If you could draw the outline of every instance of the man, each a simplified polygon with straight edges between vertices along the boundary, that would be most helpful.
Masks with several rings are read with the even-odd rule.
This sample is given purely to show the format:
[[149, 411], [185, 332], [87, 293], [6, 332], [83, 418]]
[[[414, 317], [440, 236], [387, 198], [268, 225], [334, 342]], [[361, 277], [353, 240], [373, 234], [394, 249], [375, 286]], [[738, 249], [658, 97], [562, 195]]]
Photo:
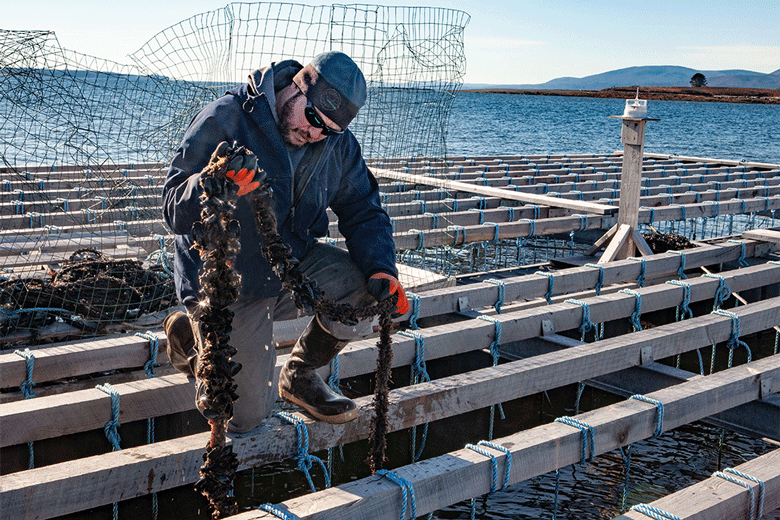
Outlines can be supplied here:
[[[266, 180], [272, 187], [279, 232], [306, 276], [315, 280], [326, 298], [363, 307], [397, 294], [397, 314], [405, 314], [410, 306], [398, 280], [390, 219], [380, 205], [377, 182], [367, 168], [354, 135], [347, 128], [367, 98], [365, 77], [351, 58], [340, 52], [326, 52], [314, 58], [305, 68], [291, 59], [252, 72], [247, 82], [206, 106], [191, 122], [172, 161], [163, 190], [163, 215], [175, 235], [175, 278], [177, 294], [188, 313], [174, 312], [164, 322], [170, 360], [179, 370], [193, 378], [197, 372], [198, 347], [203, 348], [198, 319], [200, 257], [192, 247], [191, 225], [200, 218], [201, 172], [213, 157], [224, 156], [228, 143], [244, 146], [252, 152], [241, 164], [231, 165], [228, 177], [239, 186], [235, 215], [241, 226], [241, 249], [234, 266], [242, 278], [239, 300], [230, 307], [234, 314], [230, 344], [238, 350], [233, 359], [243, 367], [235, 376], [238, 396], [228, 430], [237, 433], [253, 430], [270, 412], [277, 395], [273, 384], [276, 355], [272, 335], [274, 319], [293, 319], [299, 314], [290, 295], [282, 292], [281, 283], [261, 254], [261, 240], [246, 195]], [[316, 314], [294, 346], [279, 378], [278, 389], [282, 398], [303, 408], [318, 419], [338, 424], [356, 418], [357, 412], [354, 402], [330, 390], [314, 370], [328, 364], [350, 340], [370, 333], [370, 319], [350, 326]], [[340, 233], [346, 238], [348, 252], [316, 240], [327, 235], [328, 207], [338, 216]], [[208, 410], [200, 383], [196, 403], [202, 412]]]

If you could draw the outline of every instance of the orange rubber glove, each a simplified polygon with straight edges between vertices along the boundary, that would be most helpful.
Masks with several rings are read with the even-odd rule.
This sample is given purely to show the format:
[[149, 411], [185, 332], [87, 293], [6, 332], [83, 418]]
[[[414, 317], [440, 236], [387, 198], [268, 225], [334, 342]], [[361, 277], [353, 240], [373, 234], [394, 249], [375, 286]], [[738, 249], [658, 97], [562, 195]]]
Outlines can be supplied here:
[[394, 294], [398, 296], [396, 312], [393, 315], [394, 318], [406, 314], [409, 310], [410, 306], [404, 290], [398, 279], [391, 275], [384, 273], [376, 273], [370, 277], [367, 286], [367, 290], [379, 303]]
[[262, 178], [253, 182], [256, 173], [257, 163], [256, 156], [250, 152], [245, 155], [238, 155], [230, 162], [226, 176], [239, 187], [237, 194], [239, 196], [245, 195], [260, 186], [261, 182], [265, 180], [264, 171], [260, 171]]

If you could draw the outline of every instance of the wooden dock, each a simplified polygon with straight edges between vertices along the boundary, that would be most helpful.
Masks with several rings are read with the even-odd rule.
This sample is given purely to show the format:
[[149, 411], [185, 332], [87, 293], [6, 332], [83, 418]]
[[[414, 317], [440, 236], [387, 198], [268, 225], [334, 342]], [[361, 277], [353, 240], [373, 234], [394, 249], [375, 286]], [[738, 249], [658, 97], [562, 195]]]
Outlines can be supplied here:
[[[519, 256], [527, 239], [606, 232], [617, 223], [621, 153], [604, 155], [467, 157], [372, 160], [369, 165], [379, 179], [383, 202], [394, 222], [397, 251], [416, 253], [418, 262], [401, 270], [414, 304], [393, 335], [393, 369], [406, 375], [424, 346], [424, 361], [449, 367], [429, 382], [406, 386], [400, 377], [390, 396], [389, 429], [396, 433], [581, 383], [629, 398], [557, 421], [548, 421], [489, 440], [495, 447], [436, 450], [419, 461], [392, 465], [391, 472], [410, 485], [406, 489], [384, 475], [356, 476], [323, 490], [321, 475], [316, 474], [317, 492], [291, 492], [274, 506], [302, 519], [412, 518], [411, 489], [418, 516], [560, 469], [701, 420], [780, 444], [780, 355], [757, 340], [780, 327], [780, 230], [762, 228], [780, 207], [780, 166], [697, 158], [644, 155], [638, 217], [639, 226], [716, 222], [734, 232], [694, 240], [691, 248], [602, 263], [575, 250], [549, 261], [466, 274], [435, 274], [423, 268], [424, 256], [514, 245]], [[33, 334], [14, 333], [0, 339], [0, 461], [0, 519], [50, 519], [144, 497], [195, 483], [208, 437], [206, 424], [193, 409], [193, 386], [167, 363], [161, 313], [143, 318], [130, 332], [74, 339], [66, 324], [55, 323]], [[159, 190], [164, 173], [161, 165], [120, 165], [87, 174], [78, 168], [33, 168], [23, 173], [0, 167], [0, 265], [9, 277], [43, 276], [81, 248], [95, 248], [117, 258], [144, 259], [169, 247], [172, 238], [159, 217]], [[296, 413], [308, 430], [310, 453], [366, 440], [374, 415], [369, 388], [377, 357], [376, 337], [351, 343], [339, 356], [339, 373], [360, 408], [356, 421], [332, 426]], [[759, 483], [738, 484], [716, 476], [648, 505], [682, 518], [742, 518], [758, 508]], [[272, 416], [255, 431], [230, 439], [243, 471], [299, 456], [296, 426]], [[764, 514], [780, 508], [780, 449], [734, 468], [762, 482]], [[734, 354], [703, 375], [673, 368], [678, 355], [689, 361], [714, 350]], [[112, 417], [112, 398], [95, 385], [110, 383], [119, 395], [117, 418], [123, 438], [122, 449], [114, 452], [102, 429]], [[285, 323], [274, 330], [280, 344], [294, 339], [303, 323]], [[492, 434], [480, 424], [464, 434], [475, 445]], [[142, 433], [149, 419], [157, 421], [157, 442], [147, 443]], [[270, 512], [251, 510], [231, 519], [275, 518]], [[328, 240], [343, 247], [334, 219]], [[638, 508], [619, 518], [646, 519]], [[174, 518], [172, 511], [161, 505], [160, 518]], [[148, 361], [155, 356], [158, 365], [150, 376]], [[493, 364], [490, 352], [498, 348], [501, 360]], [[601, 323], [606, 336], [594, 340]], [[280, 353], [276, 373], [287, 358]]]

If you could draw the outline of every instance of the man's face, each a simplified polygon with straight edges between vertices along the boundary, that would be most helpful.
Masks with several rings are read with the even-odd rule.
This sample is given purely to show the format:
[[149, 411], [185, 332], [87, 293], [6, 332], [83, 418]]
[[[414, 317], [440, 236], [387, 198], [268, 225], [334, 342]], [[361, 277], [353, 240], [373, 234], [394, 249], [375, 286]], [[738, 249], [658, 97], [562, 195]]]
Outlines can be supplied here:
[[[323, 134], [323, 129], [312, 125], [305, 115], [307, 104], [307, 99], [295, 85], [294, 92], [283, 104], [279, 115], [279, 130], [284, 141], [294, 147], [300, 147], [305, 144], [318, 142], [324, 140], [327, 136]], [[331, 129], [342, 130], [335, 123], [315, 108], [314, 108], [320, 120]]]

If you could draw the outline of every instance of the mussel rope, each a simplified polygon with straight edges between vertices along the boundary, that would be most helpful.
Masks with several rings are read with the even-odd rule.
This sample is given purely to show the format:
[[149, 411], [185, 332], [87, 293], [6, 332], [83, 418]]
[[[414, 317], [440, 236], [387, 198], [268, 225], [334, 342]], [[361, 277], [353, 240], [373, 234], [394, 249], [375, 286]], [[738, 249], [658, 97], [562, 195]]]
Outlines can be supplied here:
[[[203, 265], [200, 272], [201, 300], [198, 318], [203, 328], [204, 343], [197, 375], [204, 383], [209, 413], [216, 418], [209, 420], [211, 436], [203, 456], [204, 464], [200, 470], [201, 477], [195, 485], [196, 489], [205, 495], [213, 507], [212, 518], [217, 519], [237, 513], [237, 504], [231, 493], [238, 462], [231, 445], [225, 444], [227, 422], [232, 415], [233, 403], [238, 397], [233, 377], [241, 367], [230, 359], [237, 351], [229, 343], [233, 313], [227, 308], [237, 300], [241, 277], [233, 268], [240, 246], [240, 225], [232, 218], [237, 198], [235, 184], [226, 180], [226, 172], [231, 160], [247, 151], [242, 147], [228, 150], [227, 156], [209, 165], [202, 173], [201, 220], [193, 225], [194, 247], [200, 254]], [[272, 191], [267, 183], [248, 194], [262, 240], [262, 253], [280, 279], [284, 288], [292, 293], [296, 307], [313, 311], [344, 323], [353, 323], [379, 315], [380, 332], [375, 394], [373, 402], [375, 415], [370, 434], [372, 447], [367, 461], [373, 474], [382, 467], [385, 458], [389, 385], [391, 378], [391, 315], [397, 304], [397, 297], [393, 296], [375, 305], [359, 308], [325, 299], [315, 283], [300, 272], [298, 263], [277, 232], [277, 220], [272, 208]]]

